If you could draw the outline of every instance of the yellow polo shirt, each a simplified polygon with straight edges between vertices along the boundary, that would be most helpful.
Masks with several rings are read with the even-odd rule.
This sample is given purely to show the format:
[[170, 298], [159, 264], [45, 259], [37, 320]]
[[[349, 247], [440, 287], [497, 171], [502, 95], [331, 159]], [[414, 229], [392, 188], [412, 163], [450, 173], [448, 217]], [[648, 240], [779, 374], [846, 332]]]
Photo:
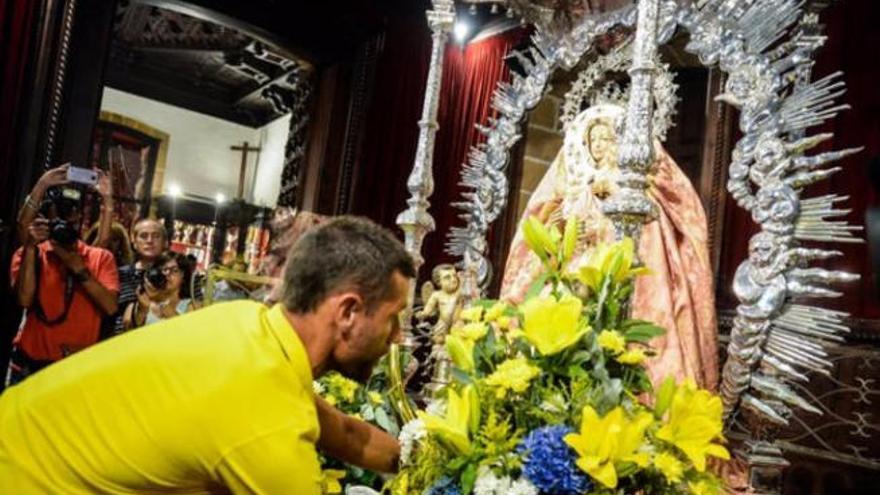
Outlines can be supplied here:
[[253, 493], [305, 495], [320, 493], [320, 469], [314, 445], [320, 433], [313, 395], [311, 368], [305, 349], [278, 305], [270, 310], [253, 301], [220, 304], [119, 336], [64, 359], [0, 395], [0, 494], [64, 493], [213, 493], [220, 492]]

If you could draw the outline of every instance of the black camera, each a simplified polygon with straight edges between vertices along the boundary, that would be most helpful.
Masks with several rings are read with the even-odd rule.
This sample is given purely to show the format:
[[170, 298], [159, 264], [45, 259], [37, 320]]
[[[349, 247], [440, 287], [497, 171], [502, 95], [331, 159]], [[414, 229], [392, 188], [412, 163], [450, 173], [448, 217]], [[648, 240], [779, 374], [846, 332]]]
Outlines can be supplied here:
[[49, 238], [58, 244], [64, 246], [70, 246], [76, 243], [79, 236], [77, 230], [68, 222], [62, 219], [54, 218], [49, 223]]
[[48, 191], [40, 209], [40, 215], [49, 219], [49, 239], [63, 246], [72, 246], [80, 236], [76, 224], [70, 221], [71, 217], [75, 217], [78, 211], [81, 194], [78, 190], [69, 188], [53, 188]]
[[164, 274], [161, 267], [152, 266], [144, 272], [144, 280], [148, 282], [154, 288], [158, 290], [162, 290], [166, 287], [168, 282], [167, 278]]

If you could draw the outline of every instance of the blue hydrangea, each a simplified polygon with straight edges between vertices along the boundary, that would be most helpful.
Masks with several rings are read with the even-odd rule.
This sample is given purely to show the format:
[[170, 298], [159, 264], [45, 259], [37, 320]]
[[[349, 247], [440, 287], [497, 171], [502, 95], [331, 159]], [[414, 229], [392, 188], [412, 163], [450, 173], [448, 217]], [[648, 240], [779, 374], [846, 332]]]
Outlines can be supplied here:
[[443, 476], [430, 488], [424, 492], [424, 495], [462, 495], [459, 487], [455, 480], [447, 476]]
[[591, 486], [589, 479], [575, 464], [575, 453], [563, 440], [564, 436], [574, 431], [567, 426], [559, 425], [538, 428], [530, 432], [520, 443], [517, 450], [524, 458], [523, 473], [529, 481], [543, 493], [554, 495], [574, 495], [583, 493], [589, 490]]

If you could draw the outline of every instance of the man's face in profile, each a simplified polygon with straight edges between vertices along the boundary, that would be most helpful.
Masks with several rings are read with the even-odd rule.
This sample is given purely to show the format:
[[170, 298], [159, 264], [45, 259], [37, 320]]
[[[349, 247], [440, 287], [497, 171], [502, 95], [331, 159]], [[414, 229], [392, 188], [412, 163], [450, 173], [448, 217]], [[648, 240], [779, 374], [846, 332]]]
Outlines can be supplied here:
[[400, 319], [399, 313], [406, 308], [408, 288], [408, 279], [396, 271], [390, 278], [392, 296], [376, 304], [370, 313], [364, 305], [356, 311], [350, 330], [344, 334], [334, 353], [337, 371], [347, 377], [362, 382], [367, 382], [376, 364], [389, 350], [391, 344], [398, 342], [401, 336]]

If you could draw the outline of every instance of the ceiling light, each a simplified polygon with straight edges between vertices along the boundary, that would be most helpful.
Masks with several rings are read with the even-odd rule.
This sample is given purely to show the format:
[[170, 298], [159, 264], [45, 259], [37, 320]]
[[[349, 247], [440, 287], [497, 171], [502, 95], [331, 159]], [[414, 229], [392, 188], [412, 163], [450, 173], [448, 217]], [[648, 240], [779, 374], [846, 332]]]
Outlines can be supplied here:
[[454, 25], [453, 30], [453, 35], [455, 39], [458, 43], [464, 43], [470, 33], [470, 25], [466, 22], [462, 20], [457, 20]]
[[226, 198], [224, 194], [220, 192], [218, 192], [215, 196], [215, 200], [217, 204], [222, 204], [226, 202]]
[[182, 194], [182, 190], [181, 186], [177, 183], [171, 183], [167, 191], [168, 195], [172, 197], [180, 197]]

